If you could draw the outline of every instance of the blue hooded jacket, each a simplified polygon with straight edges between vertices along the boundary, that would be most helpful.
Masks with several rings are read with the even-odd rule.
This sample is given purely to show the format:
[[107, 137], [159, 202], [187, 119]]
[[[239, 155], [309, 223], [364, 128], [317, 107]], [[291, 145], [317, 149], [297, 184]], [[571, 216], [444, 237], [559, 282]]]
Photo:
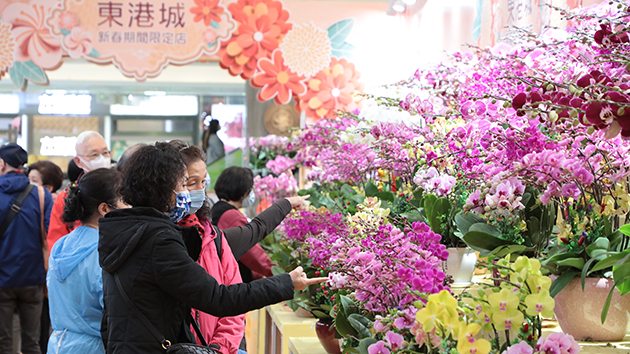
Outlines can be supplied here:
[[85, 226], [81, 226], [76, 229], [56, 242], [51, 253], [47, 279], [51, 324], [53, 331], [48, 343], [48, 354], [83, 353], [105, 353], [100, 333], [103, 308], [103, 294], [102, 271], [99, 265], [97, 248], [99, 237], [99, 230]]
[[[20, 209], [5, 232], [4, 238], [0, 234], [0, 287], [22, 287], [43, 285], [46, 280], [42, 247], [41, 220], [41, 214], [38, 189], [33, 188], [22, 204]], [[19, 195], [29, 185], [29, 179], [23, 174], [19, 172], [10, 172], [0, 176], [0, 222], [5, 218], [12, 205]], [[52, 197], [49, 191], [44, 189], [44, 225], [47, 229], [53, 202]]]

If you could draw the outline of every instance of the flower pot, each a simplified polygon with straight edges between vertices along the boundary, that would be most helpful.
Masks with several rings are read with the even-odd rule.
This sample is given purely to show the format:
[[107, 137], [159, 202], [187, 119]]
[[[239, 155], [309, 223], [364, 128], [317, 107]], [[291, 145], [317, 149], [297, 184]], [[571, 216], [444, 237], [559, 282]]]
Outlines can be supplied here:
[[451, 276], [454, 282], [451, 286], [455, 287], [461, 287], [470, 285], [475, 269], [477, 258], [475, 251], [469, 248], [447, 248], [449, 255], [446, 261], [441, 263], [446, 276]]
[[603, 278], [586, 278], [585, 291], [581, 290], [580, 277], [576, 277], [556, 295], [554, 312], [562, 331], [573, 336], [577, 340], [586, 340], [606, 342], [621, 341], [626, 335], [629, 323], [630, 295], [621, 296], [618, 290], [614, 290], [611, 305], [605, 323], [601, 324], [601, 313], [605, 302], [610, 290], [614, 285], [614, 280]]
[[319, 340], [322, 345], [327, 353], [332, 354], [341, 354], [340, 344], [340, 340], [335, 337], [336, 330], [333, 326], [333, 321], [325, 321], [319, 320], [316, 324], [316, 333]]

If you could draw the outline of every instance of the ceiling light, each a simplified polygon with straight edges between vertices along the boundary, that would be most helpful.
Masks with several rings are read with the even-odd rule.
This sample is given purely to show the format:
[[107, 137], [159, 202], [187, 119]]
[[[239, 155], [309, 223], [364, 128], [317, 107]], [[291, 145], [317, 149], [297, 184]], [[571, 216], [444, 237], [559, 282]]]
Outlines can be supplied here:
[[402, 0], [405, 5], [410, 6], [414, 5], [416, 2], [416, 0]]
[[401, 0], [397, 0], [392, 6], [392, 9], [397, 12], [401, 13], [405, 11], [405, 5]]

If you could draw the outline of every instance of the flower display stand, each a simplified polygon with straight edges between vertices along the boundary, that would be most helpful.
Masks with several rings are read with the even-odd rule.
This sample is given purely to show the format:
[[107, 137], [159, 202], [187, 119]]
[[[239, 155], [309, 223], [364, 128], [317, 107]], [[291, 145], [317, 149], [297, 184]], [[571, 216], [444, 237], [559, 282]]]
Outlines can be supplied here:
[[315, 331], [315, 324], [317, 320], [314, 318], [300, 318], [295, 315], [294, 312], [287, 308], [282, 304], [278, 304], [266, 307], [265, 322], [264, 352], [260, 346], [258, 353], [271, 354], [289, 354], [289, 341], [291, 337], [312, 337], [319, 347], [321, 347]]
[[289, 339], [289, 354], [327, 354], [326, 350], [322, 346], [318, 338], [308, 337], [293, 337]]

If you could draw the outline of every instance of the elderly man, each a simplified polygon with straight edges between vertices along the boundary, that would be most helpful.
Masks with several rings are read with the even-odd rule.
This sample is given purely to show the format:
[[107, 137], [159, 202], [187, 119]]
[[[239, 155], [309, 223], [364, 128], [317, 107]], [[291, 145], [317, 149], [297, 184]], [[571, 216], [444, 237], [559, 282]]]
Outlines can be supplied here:
[[[87, 172], [100, 168], [110, 168], [111, 162], [110, 152], [104, 139], [98, 132], [92, 131], [85, 131], [77, 136], [76, 147], [76, 157], [74, 157], [74, 161], [78, 167]], [[48, 244], [51, 251], [55, 242], [60, 238], [66, 235], [81, 224], [78, 221], [72, 224], [65, 223], [62, 219], [68, 189], [66, 187], [57, 197], [54, 203], [51, 215], [50, 226], [48, 230]], [[80, 175], [77, 182], [80, 183]]]
[[16, 309], [20, 318], [22, 354], [40, 354], [40, 348], [38, 342], [40, 335], [40, 317], [44, 295], [44, 288], [48, 255], [48, 247], [44, 236], [53, 202], [51, 194], [47, 189], [31, 185], [28, 178], [19, 170], [27, 161], [28, 155], [21, 147], [13, 143], [0, 146], [0, 349], [0, 353], [11, 353], [13, 344], [13, 315]]

